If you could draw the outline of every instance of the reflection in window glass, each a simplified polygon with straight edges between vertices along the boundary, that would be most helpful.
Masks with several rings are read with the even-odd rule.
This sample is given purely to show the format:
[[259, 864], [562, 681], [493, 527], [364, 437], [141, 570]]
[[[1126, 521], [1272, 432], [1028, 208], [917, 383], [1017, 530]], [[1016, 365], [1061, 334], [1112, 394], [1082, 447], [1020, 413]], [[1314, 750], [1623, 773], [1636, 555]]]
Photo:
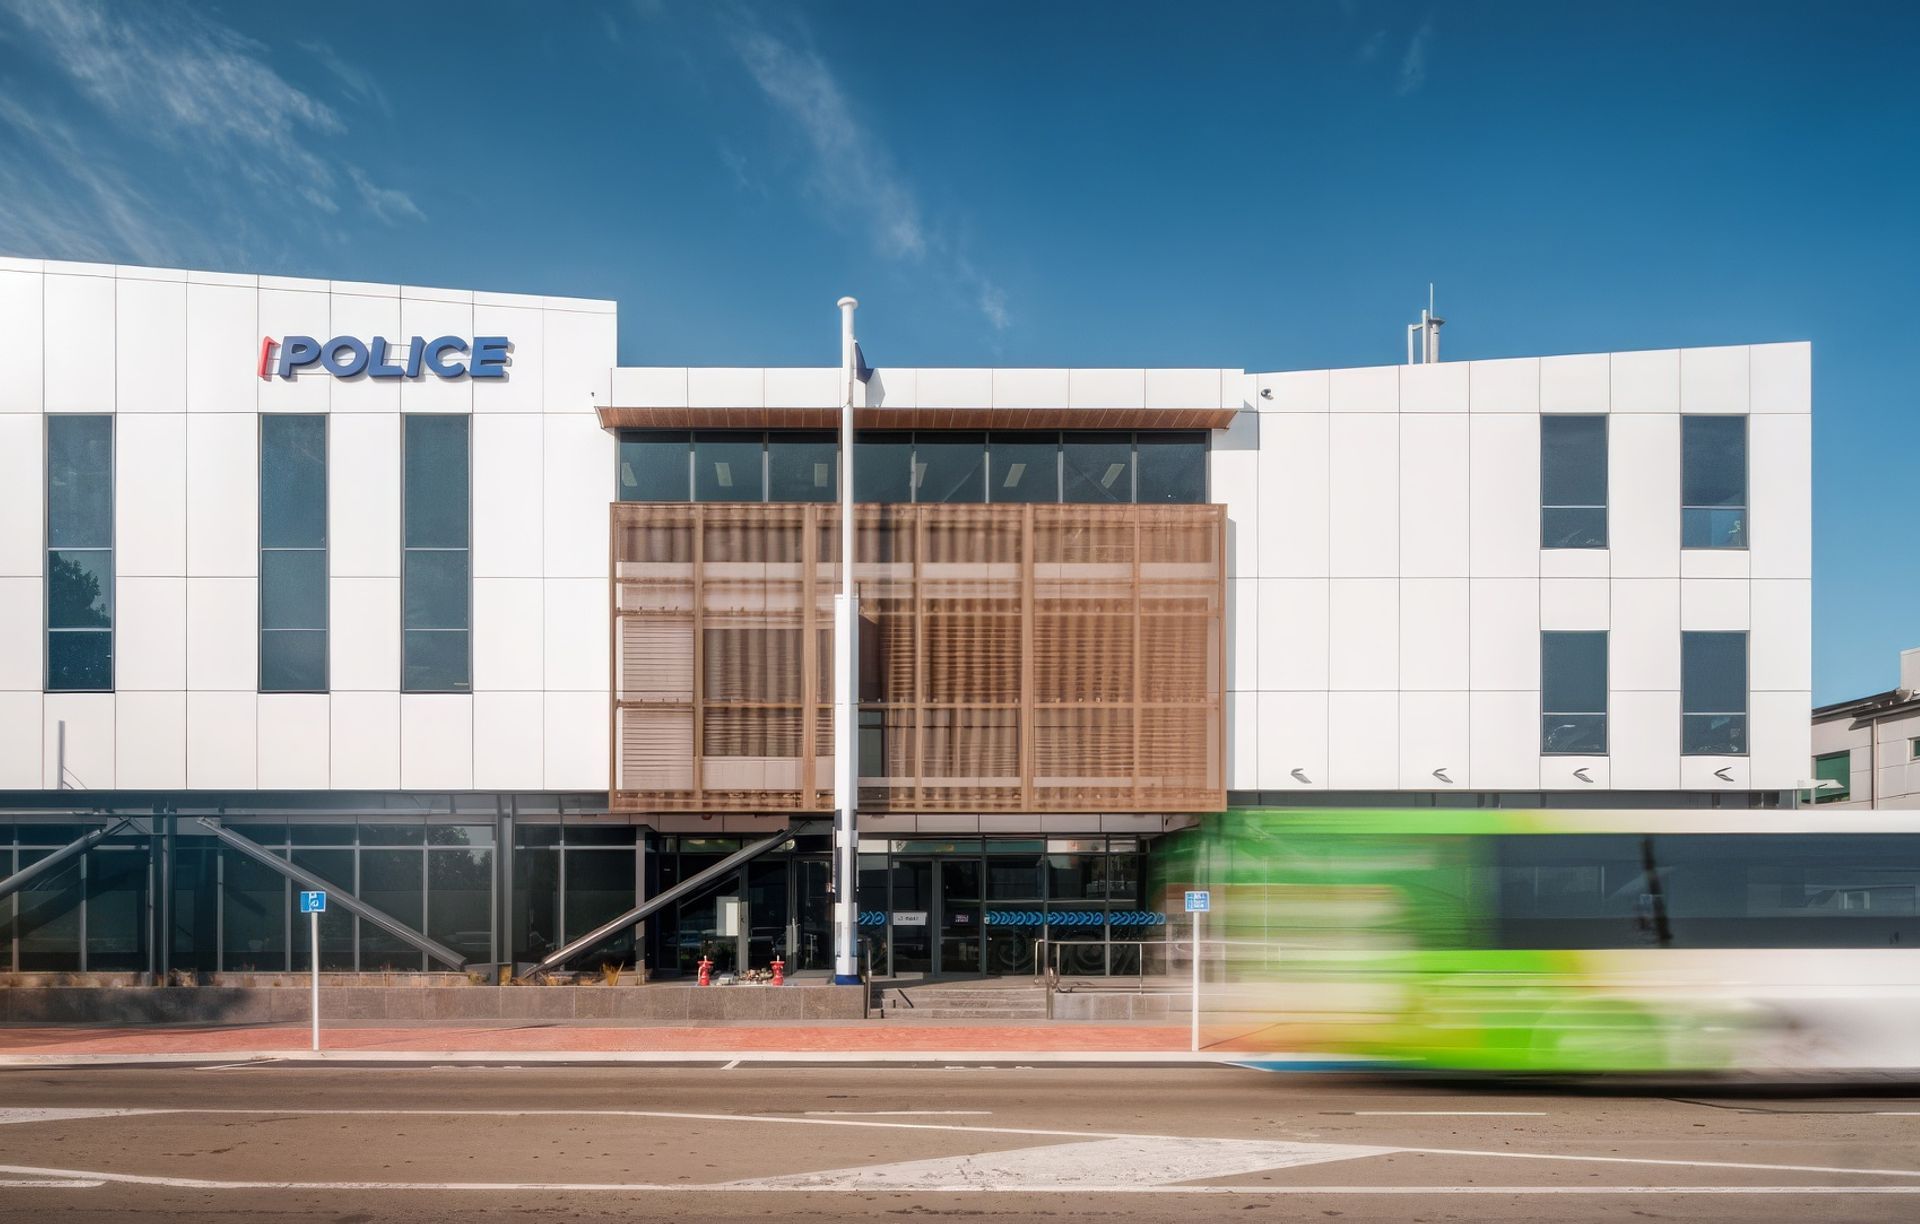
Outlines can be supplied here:
[[922, 433], [915, 434], [914, 475], [915, 501], [930, 503], [977, 503], [985, 499], [985, 435], [978, 433]]
[[1203, 433], [1143, 433], [1138, 434], [1137, 501], [1143, 504], [1164, 503], [1198, 504], [1206, 501], [1207, 436]]
[[1608, 697], [1608, 634], [1604, 631], [1543, 632], [1541, 636], [1542, 694], [1542, 752], [1548, 754], [1603, 754], [1607, 752], [1606, 720]]
[[1682, 633], [1682, 754], [1746, 754], [1747, 750], [1747, 634], [1743, 631], [1688, 631]]
[[1603, 416], [1549, 414], [1541, 417], [1541, 548], [1603, 548], [1607, 546], [1607, 419]]
[[[633, 907], [635, 895], [635, 856], [631, 850], [604, 849], [565, 850], [566, 890], [564, 909], [566, 939], [575, 939]], [[634, 930], [629, 926], [581, 955], [580, 965], [592, 967], [603, 963], [630, 964], [634, 960]]]
[[283, 971], [287, 966], [286, 927], [291, 906], [285, 879], [271, 869], [224, 846], [219, 852], [222, 881], [222, 968], [228, 971]]
[[1051, 433], [994, 433], [989, 441], [989, 500], [1002, 503], [1055, 503], [1059, 501], [1059, 435]]
[[1133, 500], [1131, 435], [1123, 433], [1070, 433], [1063, 435], [1062, 450], [1063, 472], [1063, 501], [1070, 503], [1125, 503]]
[[470, 631], [469, 501], [470, 477], [467, 416], [413, 414], [405, 417], [405, 552], [403, 568], [403, 690], [417, 692], [469, 691], [471, 686]]
[[46, 418], [46, 686], [49, 691], [105, 691], [113, 688], [113, 419], [107, 415], [54, 415]]
[[[416, 931], [424, 925], [423, 863], [419, 849], [362, 849], [360, 853], [360, 898]], [[360, 923], [360, 964], [365, 972], [392, 969], [418, 970], [425, 967], [423, 952], [369, 922]]]
[[1829, 782], [1834, 785], [1823, 787], [1816, 787], [1813, 793], [1814, 803], [1823, 803], [1844, 801], [1850, 798], [1851, 766], [1851, 753], [1848, 749], [1837, 752], [1820, 755], [1814, 759], [1814, 778], [1816, 782]]
[[1682, 417], [1682, 548], [1749, 548], [1747, 489], [1747, 417], [1714, 415]]
[[685, 431], [624, 431], [619, 438], [618, 498], [623, 501], [662, 502], [684, 502], [689, 500], [689, 482], [690, 434]]
[[774, 502], [831, 502], [837, 499], [837, 437], [830, 433], [774, 433], [768, 436], [767, 453], [769, 486], [768, 499]]
[[477, 962], [492, 962], [491, 908], [493, 853], [489, 848], [435, 850], [428, 854], [428, 935]]
[[912, 501], [913, 437], [906, 433], [863, 433], [856, 435], [854, 465], [854, 499], [862, 503], [904, 503]]
[[326, 691], [328, 607], [326, 534], [326, 419], [318, 415], [270, 414], [260, 418], [260, 691]]
[[762, 438], [758, 433], [700, 432], [694, 438], [695, 500], [703, 502], [761, 502], [764, 498]]

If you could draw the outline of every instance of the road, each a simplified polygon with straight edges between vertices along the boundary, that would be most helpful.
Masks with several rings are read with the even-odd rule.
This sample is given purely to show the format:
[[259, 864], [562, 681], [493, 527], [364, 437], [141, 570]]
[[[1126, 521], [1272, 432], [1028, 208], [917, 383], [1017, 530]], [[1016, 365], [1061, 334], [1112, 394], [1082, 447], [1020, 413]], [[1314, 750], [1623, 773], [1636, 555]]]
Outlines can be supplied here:
[[1247, 1220], [1249, 1210], [1339, 1220], [1900, 1220], [1920, 1219], [1920, 1096], [1665, 1096], [1424, 1085], [1214, 1067], [483, 1067], [288, 1065], [0, 1069], [0, 1220], [425, 1220], [542, 1217], [570, 1220], [894, 1219], [940, 1215], [1063, 1221]]

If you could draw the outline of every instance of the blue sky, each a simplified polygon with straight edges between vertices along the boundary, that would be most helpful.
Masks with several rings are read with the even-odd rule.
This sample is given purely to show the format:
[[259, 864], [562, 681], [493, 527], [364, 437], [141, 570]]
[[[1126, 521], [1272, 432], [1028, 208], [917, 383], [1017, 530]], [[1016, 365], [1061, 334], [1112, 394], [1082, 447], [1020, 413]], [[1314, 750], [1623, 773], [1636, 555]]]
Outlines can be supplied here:
[[1815, 345], [1816, 701], [1891, 688], [1897, 649], [1920, 644], [1920, 566], [1914, 540], [1916, 292], [1920, 282], [1920, 92], [1912, 88], [1920, 5], [1735, 3], [1260, 3], [415, 4], [225, 5], [0, 1], [0, 252], [618, 298], [625, 364], [825, 364], [837, 358], [835, 298], [858, 294], [864, 349], [880, 364], [1191, 365], [1276, 369], [1396, 362], [1430, 280], [1438, 283], [1449, 359], [1811, 338]]

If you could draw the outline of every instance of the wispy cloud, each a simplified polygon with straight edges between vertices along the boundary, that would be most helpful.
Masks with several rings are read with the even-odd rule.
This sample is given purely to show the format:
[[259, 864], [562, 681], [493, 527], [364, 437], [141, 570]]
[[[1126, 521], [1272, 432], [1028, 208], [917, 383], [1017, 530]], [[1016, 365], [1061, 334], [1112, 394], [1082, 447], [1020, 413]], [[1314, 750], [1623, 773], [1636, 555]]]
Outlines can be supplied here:
[[928, 267], [969, 300], [993, 328], [1003, 331], [1011, 322], [1005, 292], [975, 266], [955, 244], [930, 228], [917, 193], [878, 136], [860, 119], [833, 72], [815, 52], [788, 44], [756, 26], [739, 30], [734, 44], [743, 64], [768, 101], [799, 129], [804, 145], [807, 187], [830, 215], [865, 233], [877, 255], [901, 264]]
[[1428, 15], [1410, 39], [1401, 61], [1397, 92], [1403, 96], [1416, 92], [1425, 84], [1428, 73], [1429, 50], [1433, 34], [1433, 19]]
[[[336, 109], [282, 77], [270, 64], [265, 47], [198, 11], [160, 0], [137, 4], [106, 4], [96, 0], [0, 0], [0, 25], [89, 105], [76, 108], [68, 96], [19, 99], [3, 119], [25, 157], [56, 168], [58, 175], [24, 184], [24, 195], [9, 190], [6, 209], [21, 212], [7, 228], [27, 251], [73, 240], [55, 223], [69, 202], [86, 203], [120, 248], [139, 258], [168, 258], [167, 251], [196, 246], [194, 234], [235, 233], [241, 198], [269, 201], [288, 224], [327, 229], [355, 207], [389, 224], [422, 220], [423, 212], [403, 190], [377, 183], [361, 167], [337, 152], [349, 128]], [[309, 44], [352, 99], [380, 108], [388, 105], [377, 84], [319, 44]], [[42, 218], [31, 230], [25, 217]]]
[[392, 103], [385, 90], [372, 75], [364, 69], [347, 62], [325, 40], [313, 39], [298, 44], [335, 78], [345, 96], [352, 101], [378, 111], [390, 121], [393, 116]]

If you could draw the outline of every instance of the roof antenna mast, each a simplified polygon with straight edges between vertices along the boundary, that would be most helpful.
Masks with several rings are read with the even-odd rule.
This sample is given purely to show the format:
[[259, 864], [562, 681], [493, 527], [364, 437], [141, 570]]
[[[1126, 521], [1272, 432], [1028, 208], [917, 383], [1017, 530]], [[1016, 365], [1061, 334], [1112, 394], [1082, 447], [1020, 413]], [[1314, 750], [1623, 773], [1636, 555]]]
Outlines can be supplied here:
[[[1434, 314], [1434, 284], [1429, 282], [1429, 306], [1423, 310], [1420, 321], [1407, 327], [1407, 365], [1436, 363], [1440, 360], [1439, 343], [1439, 329], [1446, 321]], [[1419, 356], [1416, 362], [1416, 332], [1419, 336]]]

